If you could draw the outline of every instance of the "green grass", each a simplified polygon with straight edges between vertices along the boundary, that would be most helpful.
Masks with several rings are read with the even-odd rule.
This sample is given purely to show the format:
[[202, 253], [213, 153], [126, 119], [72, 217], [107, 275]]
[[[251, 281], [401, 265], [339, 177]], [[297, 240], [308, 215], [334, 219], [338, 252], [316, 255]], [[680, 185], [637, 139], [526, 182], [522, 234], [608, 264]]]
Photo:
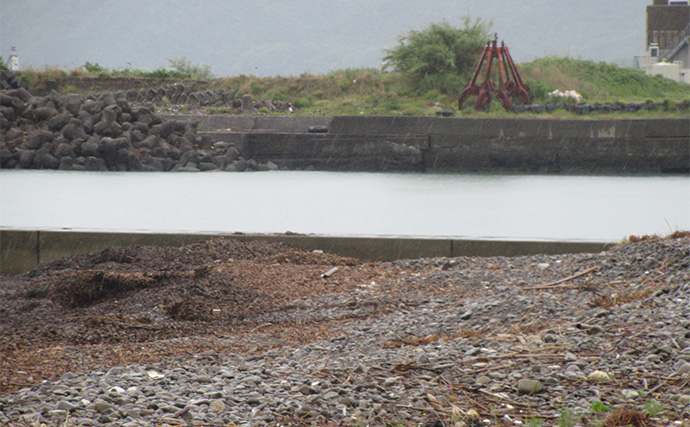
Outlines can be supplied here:
[[[269, 99], [291, 102], [295, 107], [295, 114], [323, 116], [340, 115], [403, 115], [424, 116], [435, 115], [439, 109], [457, 109], [457, 94], [442, 94], [439, 89], [429, 90], [421, 94], [399, 73], [367, 68], [351, 68], [320, 75], [305, 74], [288, 77], [278, 76], [262, 77], [242, 75], [195, 82], [197, 90], [235, 90], [238, 97], [248, 93], [255, 99]], [[618, 67], [610, 64], [564, 58], [545, 58], [518, 65], [522, 78], [530, 86], [534, 104], [549, 102], [547, 94], [554, 90], [575, 90], [581, 93], [587, 103], [640, 102], [650, 100], [657, 103], [668, 100], [672, 107], [678, 102], [690, 99], [690, 85], [673, 81], [656, 76], [648, 76], [642, 71]], [[141, 88], [189, 80], [186, 74], [168, 70], [143, 71], [130, 69], [108, 70], [96, 64], [87, 64], [70, 72], [54, 68], [20, 71], [20, 77], [39, 93], [46, 80], [58, 80], [61, 86], [73, 92], [106, 91], [107, 87], [83, 84], [91, 80], [107, 86], [109, 78], [126, 78]], [[516, 117], [515, 113], [505, 111], [494, 98], [486, 111], [478, 112], [471, 107], [474, 99], [470, 98], [456, 116], [479, 117]], [[676, 111], [672, 108], [670, 112], [656, 111], [640, 111], [636, 113], [618, 113], [606, 114], [606, 118], [688, 117], [688, 111]], [[581, 116], [559, 109], [550, 114], [520, 113], [519, 118], [568, 118], [591, 119], [601, 118], [604, 114], [596, 112]], [[234, 113], [224, 110], [217, 113]]]
[[602, 62], [585, 61], [566, 58], [543, 58], [521, 65], [522, 73], [527, 84], [532, 86], [533, 93], [538, 99], [545, 100], [547, 93], [557, 89], [562, 90], [576, 90], [582, 94], [587, 102], [609, 102], [617, 100], [623, 100], [627, 102], [651, 100], [667, 100], [679, 101], [689, 98], [690, 86], [681, 82], [677, 82], [658, 76], [650, 76], [639, 70], [624, 68]]

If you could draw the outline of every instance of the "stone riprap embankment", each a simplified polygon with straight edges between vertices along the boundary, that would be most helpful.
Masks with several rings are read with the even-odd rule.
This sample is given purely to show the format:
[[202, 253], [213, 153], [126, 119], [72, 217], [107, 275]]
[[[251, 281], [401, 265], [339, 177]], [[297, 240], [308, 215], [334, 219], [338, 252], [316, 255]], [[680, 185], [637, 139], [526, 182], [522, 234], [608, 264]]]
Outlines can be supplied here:
[[606, 114], [619, 112], [632, 113], [640, 111], [662, 111], [666, 112], [672, 109], [679, 111], [686, 111], [690, 109], [690, 101], [682, 101], [674, 104], [667, 100], [662, 102], [656, 103], [651, 101], [623, 103], [615, 102], [606, 104], [602, 103], [581, 103], [557, 102], [542, 104], [519, 105], [513, 106], [512, 111], [517, 113], [530, 112], [539, 114], [544, 113], [551, 113], [560, 109], [580, 115], [585, 115], [591, 113], [597, 113]]
[[[162, 118], [150, 108], [136, 104], [139, 100], [167, 96], [184, 96], [187, 102], [193, 97], [203, 99], [192, 93], [186, 96], [183, 90], [174, 93], [158, 90], [126, 91], [85, 96], [75, 94], [61, 95], [55, 92], [43, 97], [33, 96], [24, 87], [0, 92], [0, 169], [48, 169], [102, 171], [207, 171], [214, 170], [235, 171], [276, 169], [277, 165], [267, 161], [261, 163], [243, 158], [232, 143], [220, 141], [214, 143], [208, 138], [203, 138], [197, 131], [198, 122]], [[211, 94], [208, 103], [213, 101], [215, 95]]]
[[[132, 89], [125, 91], [127, 100], [133, 103], [148, 103], [182, 109], [182, 105], [188, 108], [211, 107], [227, 107], [233, 109], [237, 112], [242, 112], [242, 100], [235, 97], [237, 91], [220, 89], [212, 90], [196, 90], [194, 84], [175, 83], [171, 85], [156, 88]], [[294, 106], [290, 103], [283, 101], [266, 99], [262, 100], [252, 100], [249, 106], [252, 112], [262, 109], [271, 112], [291, 112]]]

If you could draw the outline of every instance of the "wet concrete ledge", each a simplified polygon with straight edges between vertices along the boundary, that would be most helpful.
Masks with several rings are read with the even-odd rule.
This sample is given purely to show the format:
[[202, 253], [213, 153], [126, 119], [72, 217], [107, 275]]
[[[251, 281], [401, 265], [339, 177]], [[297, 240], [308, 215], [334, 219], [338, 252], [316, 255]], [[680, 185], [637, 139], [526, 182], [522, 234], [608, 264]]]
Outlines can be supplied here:
[[222, 234], [111, 232], [46, 230], [26, 230], [0, 229], [0, 274], [7, 275], [23, 274], [40, 264], [61, 258], [116, 247], [139, 245], [176, 246], [205, 241], [214, 237], [227, 236], [243, 241], [260, 240], [285, 243], [295, 247], [311, 250], [322, 250], [326, 252], [363, 259], [388, 261], [399, 259], [409, 259], [429, 257], [487, 256], [514, 256], [538, 254], [593, 253], [615, 246], [614, 242], [479, 239], [378, 236], [336, 236], [289, 234]]
[[[271, 161], [286, 169], [304, 169], [348, 171], [385, 171], [514, 173], [589, 174], [690, 174], [690, 118], [650, 119], [581, 119], [459, 118], [399, 116], [345, 116], [323, 117], [261, 116], [217, 116], [170, 116], [177, 119], [197, 121], [209, 146], [216, 141], [232, 142], [244, 157], [261, 162]], [[315, 126], [321, 128], [321, 132], [309, 132]]]

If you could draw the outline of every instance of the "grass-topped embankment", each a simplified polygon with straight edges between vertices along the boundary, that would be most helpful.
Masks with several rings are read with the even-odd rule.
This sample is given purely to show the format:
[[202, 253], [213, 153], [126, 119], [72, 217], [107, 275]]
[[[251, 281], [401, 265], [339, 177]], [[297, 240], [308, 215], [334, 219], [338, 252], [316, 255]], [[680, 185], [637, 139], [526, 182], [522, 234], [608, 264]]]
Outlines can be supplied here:
[[[296, 77], [273, 77], [241, 76], [201, 79], [171, 71], [139, 72], [135, 70], [107, 70], [89, 63], [89, 67], [68, 71], [52, 68], [40, 71], [28, 70], [19, 72], [20, 77], [29, 84], [30, 89], [38, 93], [44, 90], [46, 81], [52, 80], [58, 83], [59, 90], [64, 93], [88, 93], [170, 85], [176, 82], [194, 82], [196, 90], [220, 89], [237, 91], [237, 97], [248, 93], [255, 99], [269, 99], [293, 103], [295, 115], [433, 115], [440, 109], [457, 109], [457, 94], [431, 89], [421, 93], [399, 72], [364, 68], [340, 70], [321, 75], [304, 74]], [[643, 71], [619, 67], [615, 65], [565, 58], [545, 58], [518, 65], [523, 79], [530, 86], [534, 104], [551, 102], [547, 94], [554, 90], [576, 90], [582, 94], [587, 103], [640, 102], [650, 100], [657, 103], [669, 100], [670, 111], [640, 111], [636, 113], [614, 113], [608, 117], [673, 117], [688, 116], [688, 111], [674, 111], [673, 107], [678, 101], [690, 100], [690, 86], [657, 76], [646, 75]], [[488, 111], [478, 112], [472, 109], [471, 99], [459, 114], [477, 117], [507, 117], [516, 114], [502, 110], [498, 102], [492, 102]], [[558, 110], [549, 114], [522, 113], [521, 116], [551, 117], [556, 118], [575, 117], [574, 113]], [[206, 113], [231, 113], [236, 110], [224, 107], [207, 107]], [[601, 114], [593, 113], [579, 118], [598, 118]]]

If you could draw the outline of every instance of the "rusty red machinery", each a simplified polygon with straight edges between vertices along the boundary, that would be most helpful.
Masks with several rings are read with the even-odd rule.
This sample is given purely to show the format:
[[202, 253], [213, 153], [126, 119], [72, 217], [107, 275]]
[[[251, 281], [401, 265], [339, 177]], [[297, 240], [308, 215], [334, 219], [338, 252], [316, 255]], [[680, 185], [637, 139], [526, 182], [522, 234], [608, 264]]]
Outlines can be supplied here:
[[[482, 110], [492, 95], [496, 96], [506, 110], [511, 110], [513, 97], [520, 97], [526, 104], [530, 104], [529, 87], [524, 84], [508, 50], [502, 40], [499, 48], [497, 36], [492, 40], [488, 41], [477, 65], [472, 78], [459, 97], [459, 109], [462, 109], [463, 102], [469, 97], [476, 94], [475, 109]], [[477, 85], [477, 80], [482, 70], [485, 60], [487, 63], [484, 83]], [[498, 69], [497, 73], [492, 73], [492, 65], [497, 62]], [[497, 86], [492, 80], [492, 74], [497, 76], [499, 80]]]

